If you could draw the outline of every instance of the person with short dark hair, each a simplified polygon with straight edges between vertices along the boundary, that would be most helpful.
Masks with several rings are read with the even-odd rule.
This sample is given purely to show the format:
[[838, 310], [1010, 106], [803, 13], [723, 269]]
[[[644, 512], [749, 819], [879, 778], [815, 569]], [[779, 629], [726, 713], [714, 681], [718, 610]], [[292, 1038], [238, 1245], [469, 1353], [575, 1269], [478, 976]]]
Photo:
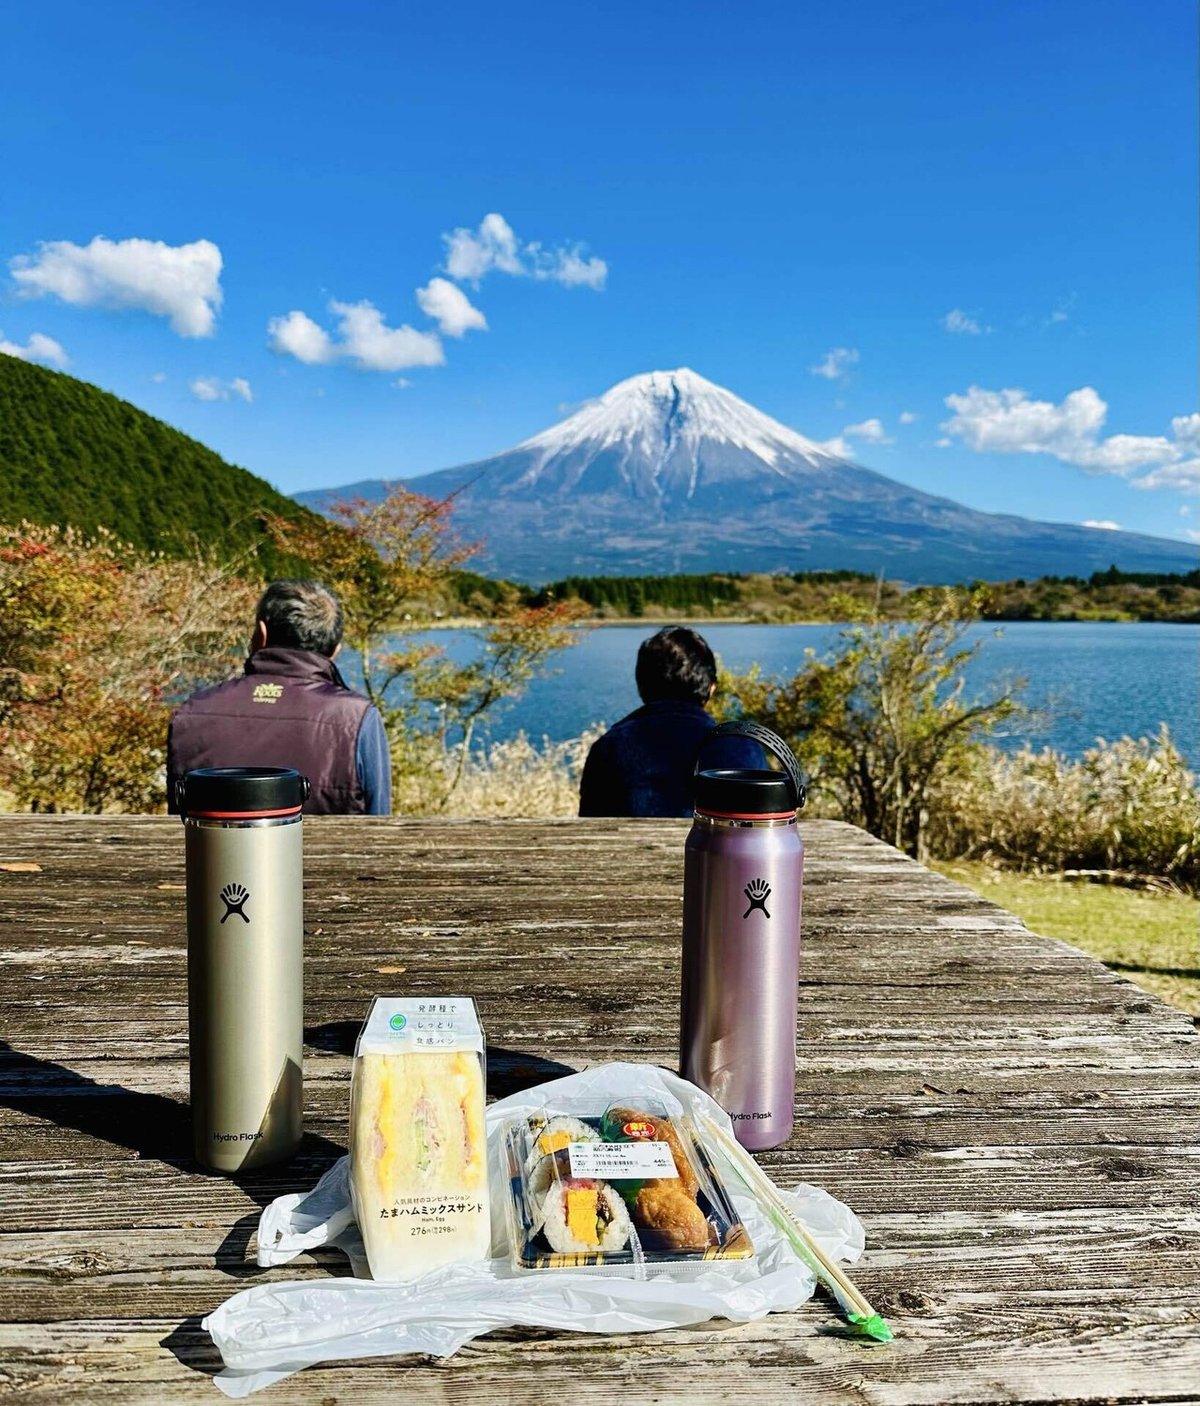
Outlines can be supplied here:
[[[717, 667], [714, 655], [704, 638], [687, 626], [664, 628], [640, 644], [634, 678], [644, 705], [615, 724], [590, 749], [580, 782], [580, 816], [676, 817], [692, 814], [691, 779], [702, 741], [716, 724], [706, 708], [716, 689]], [[703, 766], [761, 769], [767, 764], [761, 746], [747, 738], [723, 737], [704, 750]]]
[[173, 713], [168, 732], [168, 807], [175, 811], [175, 781], [197, 767], [254, 766], [294, 767], [309, 778], [312, 789], [304, 811], [311, 814], [391, 814], [391, 780], [389, 749], [382, 718], [367, 697], [348, 688], [334, 662], [343, 638], [342, 606], [333, 592], [313, 580], [277, 580], [268, 586], [257, 605], [248, 658], [242, 676], [196, 692]]

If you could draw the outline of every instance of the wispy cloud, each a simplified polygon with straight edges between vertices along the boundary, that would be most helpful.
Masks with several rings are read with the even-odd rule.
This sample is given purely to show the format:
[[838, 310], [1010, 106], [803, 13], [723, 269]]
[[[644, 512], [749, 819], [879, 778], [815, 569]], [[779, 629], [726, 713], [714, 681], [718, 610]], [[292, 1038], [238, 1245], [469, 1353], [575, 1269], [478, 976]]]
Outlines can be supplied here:
[[881, 420], [876, 416], [845, 427], [840, 434], [822, 443], [821, 447], [829, 453], [845, 459], [853, 459], [857, 451], [852, 441], [856, 440], [868, 445], [886, 445], [894, 443], [894, 439], [887, 434]]
[[855, 348], [835, 347], [828, 352], [821, 361], [808, 368], [811, 374], [833, 381], [845, 378], [860, 360], [860, 352]]
[[952, 334], [976, 336], [985, 335], [991, 332], [992, 328], [983, 324], [975, 317], [958, 308], [954, 308], [944, 315], [940, 322], [943, 329]]
[[900, 413], [898, 417], [899, 424], [907, 426], [915, 423], [920, 418], [917, 413], [906, 410]]
[[351, 304], [332, 299], [328, 307], [337, 319], [337, 337], [333, 336], [302, 311], [294, 310], [282, 317], [273, 319], [267, 327], [272, 351], [292, 356], [306, 364], [325, 364], [345, 359], [361, 370], [391, 372], [419, 366], [437, 366], [445, 363], [441, 339], [436, 332], [418, 330], [406, 324], [393, 328], [386, 325], [381, 311], [367, 299]]
[[548, 247], [538, 242], [522, 242], [503, 215], [493, 212], [486, 215], [475, 230], [462, 226], [443, 236], [446, 249], [445, 269], [452, 279], [477, 286], [491, 272], [555, 282], [568, 286], [584, 286], [599, 291], [605, 284], [609, 267], [603, 259], [587, 255], [581, 242]]
[[66, 241], [43, 242], [35, 255], [18, 255], [8, 265], [20, 294], [27, 297], [53, 296], [75, 306], [141, 310], [168, 318], [173, 331], [184, 337], [212, 336], [222, 297], [220, 281], [223, 260], [217, 244], [205, 239], [177, 247], [137, 237], [115, 242], [98, 235], [85, 247]]
[[870, 444], [884, 445], [894, 443], [894, 439], [886, 434], [881, 420], [875, 416], [859, 423], [846, 426], [842, 432], [847, 438], [858, 439]]
[[247, 403], [252, 403], [254, 398], [251, 386], [246, 378], [236, 377], [226, 381], [216, 377], [197, 377], [190, 382], [189, 389], [195, 398], [205, 401], [227, 401], [233, 399], [240, 399]]
[[45, 363], [63, 369], [69, 364], [69, 359], [62, 345], [54, 339], [41, 333], [31, 333], [24, 346], [5, 339], [0, 331], [0, 354], [14, 357], [25, 361]]
[[1080, 525], [1087, 528], [1107, 530], [1121, 530], [1120, 524], [1115, 521], [1109, 520], [1084, 520]]
[[[1011, 388], [994, 391], [972, 386], [965, 393], [947, 396], [944, 403], [955, 413], [940, 426], [948, 440], [957, 439], [976, 452], [1007, 453], [1044, 453], [1089, 472], [1119, 475], [1129, 479], [1134, 487], [1146, 489], [1200, 487], [1200, 414], [1176, 417], [1171, 421], [1172, 437], [1117, 434], [1101, 438], [1109, 407], [1092, 386], [1085, 386], [1068, 394], [1060, 403], [1032, 400], [1024, 390]], [[1153, 470], [1134, 478], [1142, 470]]]

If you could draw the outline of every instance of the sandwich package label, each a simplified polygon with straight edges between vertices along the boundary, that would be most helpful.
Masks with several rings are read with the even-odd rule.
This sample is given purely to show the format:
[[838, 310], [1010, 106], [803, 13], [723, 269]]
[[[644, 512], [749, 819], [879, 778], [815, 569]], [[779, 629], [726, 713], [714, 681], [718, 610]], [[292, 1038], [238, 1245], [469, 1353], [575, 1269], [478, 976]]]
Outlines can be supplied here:
[[356, 1054], [377, 1053], [384, 1054], [429, 1051], [473, 1051], [483, 1056], [485, 1050], [484, 1037], [474, 1002], [470, 997], [411, 998], [407, 997], [376, 997], [359, 1037]]

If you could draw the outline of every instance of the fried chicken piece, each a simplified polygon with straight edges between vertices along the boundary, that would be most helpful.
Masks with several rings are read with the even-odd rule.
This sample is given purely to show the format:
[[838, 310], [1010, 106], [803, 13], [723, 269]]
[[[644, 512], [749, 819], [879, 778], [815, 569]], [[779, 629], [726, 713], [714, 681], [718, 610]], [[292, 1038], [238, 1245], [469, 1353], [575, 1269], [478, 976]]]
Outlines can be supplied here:
[[[639, 1229], [662, 1241], [665, 1247], [677, 1251], [701, 1251], [709, 1246], [710, 1230], [708, 1222], [695, 1200], [690, 1197], [674, 1179], [657, 1179], [646, 1183], [638, 1195], [633, 1210], [634, 1220]], [[642, 1235], [644, 1243], [649, 1236]]]

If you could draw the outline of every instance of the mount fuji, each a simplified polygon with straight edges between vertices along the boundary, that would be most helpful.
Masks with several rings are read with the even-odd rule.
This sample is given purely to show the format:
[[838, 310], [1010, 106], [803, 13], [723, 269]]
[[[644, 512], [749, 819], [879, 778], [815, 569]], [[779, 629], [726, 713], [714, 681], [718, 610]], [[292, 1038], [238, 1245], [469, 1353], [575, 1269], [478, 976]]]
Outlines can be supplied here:
[[[482, 541], [475, 568], [535, 584], [570, 575], [793, 571], [849, 568], [915, 583], [1087, 574], [1115, 563], [1125, 570], [1166, 572], [1194, 570], [1196, 553], [1187, 544], [1150, 536], [980, 512], [902, 484], [832, 453], [691, 370], [654, 371], [625, 380], [556, 425], [489, 459], [404, 480], [409, 489], [438, 498], [455, 493], [455, 525], [465, 539]], [[369, 480], [295, 495], [318, 510], [337, 497], [381, 498], [392, 484]]]

